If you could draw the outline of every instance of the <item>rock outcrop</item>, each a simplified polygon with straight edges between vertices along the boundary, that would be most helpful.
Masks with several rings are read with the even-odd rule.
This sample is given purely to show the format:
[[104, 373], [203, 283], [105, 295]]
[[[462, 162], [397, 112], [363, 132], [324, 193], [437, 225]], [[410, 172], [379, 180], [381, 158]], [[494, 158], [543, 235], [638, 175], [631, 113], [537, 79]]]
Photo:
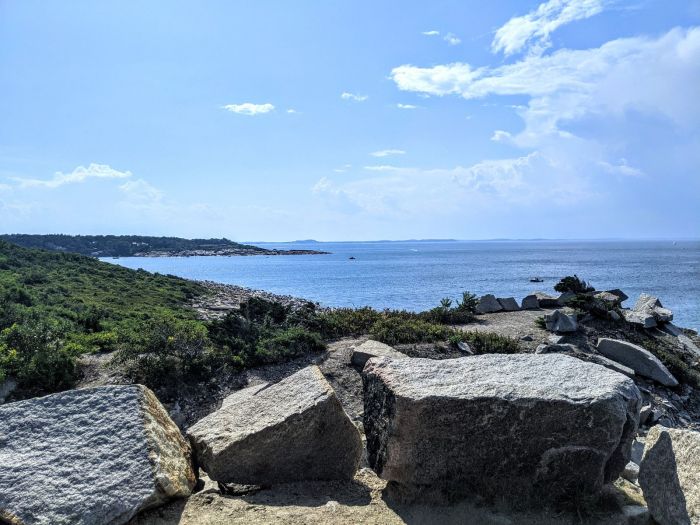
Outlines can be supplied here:
[[642, 293], [636, 303], [633, 310], [643, 314], [651, 314], [658, 323], [665, 323], [673, 321], [673, 314], [671, 310], [664, 308], [658, 298], [647, 294]]
[[517, 302], [512, 296], [508, 298], [498, 298], [497, 300], [500, 305], [504, 311], [516, 311], [521, 310]]
[[448, 502], [470, 495], [491, 498], [507, 491], [509, 500], [527, 505], [543, 505], [571, 497], [572, 491], [581, 494], [595, 493], [606, 482], [617, 478], [629, 460], [631, 443], [636, 433], [641, 396], [632, 380], [602, 367], [562, 355], [499, 355], [493, 354], [446, 360], [411, 359], [407, 360], [371, 359], [363, 370], [365, 421], [369, 463], [388, 483], [389, 496], [404, 502]]
[[557, 298], [543, 292], [535, 292], [535, 297], [537, 298], [538, 302], [540, 308], [556, 308], [560, 306]]
[[316, 366], [310, 366], [275, 384], [263, 384], [243, 389], [226, 398], [220, 409], [200, 420], [187, 431], [199, 463], [212, 480], [241, 484], [262, 485], [308, 480], [352, 479], [358, 467], [362, 452], [361, 435], [343, 409], [334, 391]]
[[557, 310], [552, 313], [544, 316], [546, 329], [553, 332], [562, 333], [575, 332], [578, 328], [575, 314], [569, 315]]
[[654, 328], [657, 324], [654, 316], [649, 313], [641, 313], [634, 310], [622, 310], [622, 314], [624, 319], [630, 324], [639, 326], [643, 328]]
[[660, 525], [695, 525], [700, 523], [700, 432], [689, 430], [667, 428], [657, 425], [649, 431], [639, 472], [639, 483], [642, 488], [646, 502], [653, 517]]
[[159, 505], [171, 498], [188, 496], [195, 484], [190, 447], [153, 393], [142, 385], [110, 386], [68, 391], [0, 406], [0, 520], [15, 524], [125, 524], [140, 510]]
[[521, 302], [521, 309], [538, 309], [540, 305], [536, 295], [531, 294], [523, 298]]
[[480, 298], [475, 310], [479, 313], [491, 313], [501, 311], [504, 309], [494, 295], [490, 294], [486, 294]]
[[638, 374], [656, 381], [666, 386], [673, 387], [678, 385], [678, 381], [663, 364], [660, 360], [644, 348], [629, 342], [607, 338], [599, 338], [597, 344], [597, 350], [603, 355], [632, 369]]
[[368, 359], [375, 357], [406, 358], [406, 355], [396, 350], [390, 346], [380, 342], [372, 340], [368, 340], [354, 349], [351, 358], [352, 365], [361, 370], [365, 365]]

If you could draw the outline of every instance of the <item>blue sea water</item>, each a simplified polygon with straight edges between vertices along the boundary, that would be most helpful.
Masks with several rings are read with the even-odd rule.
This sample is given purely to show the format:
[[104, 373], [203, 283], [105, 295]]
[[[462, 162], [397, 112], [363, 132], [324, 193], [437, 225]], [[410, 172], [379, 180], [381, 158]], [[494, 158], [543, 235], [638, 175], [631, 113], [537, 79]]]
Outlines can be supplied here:
[[[577, 274], [599, 289], [620, 288], [630, 296], [626, 306], [632, 306], [640, 293], [645, 292], [658, 296], [664, 305], [674, 311], [676, 324], [700, 330], [700, 241], [407, 241], [403, 242], [292, 243], [258, 243], [259, 246], [282, 249], [312, 249], [333, 252], [328, 255], [226, 257], [121, 258], [107, 261], [130, 267], [195, 279], [216, 281], [302, 297], [330, 306], [371, 306], [378, 308], [426, 309], [437, 305], [442, 297], [460, 298], [463, 289], [478, 294], [492, 293], [498, 296], [514, 296], [517, 300], [537, 290], [553, 292], [552, 287], [563, 276]], [[544, 278], [544, 283], [529, 283], [531, 276]]]

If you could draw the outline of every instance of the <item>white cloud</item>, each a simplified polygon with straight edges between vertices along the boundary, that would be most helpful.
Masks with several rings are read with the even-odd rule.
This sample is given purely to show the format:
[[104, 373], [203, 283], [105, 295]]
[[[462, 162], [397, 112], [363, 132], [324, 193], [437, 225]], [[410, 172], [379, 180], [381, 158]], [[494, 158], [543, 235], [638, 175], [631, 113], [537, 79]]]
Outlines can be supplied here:
[[452, 33], [447, 33], [443, 38], [443, 40], [447, 42], [450, 46], [459, 45], [457, 44], [461, 43], [461, 39]]
[[531, 54], [538, 55], [551, 46], [550, 34], [560, 27], [571, 22], [591, 17], [603, 11], [605, 7], [612, 0], [549, 0], [539, 5], [535, 10], [524, 15], [512, 18], [504, 25], [497, 30], [491, 46], [493, 53], [502, 52], [506, 55], [510, 55], [527, 48]]
[[352, 166], [351, 164], [346, 164], [338, 168], [335, 168], [333, 171], [337, 173], [343, 173], [348, 171]]
[[418, 106], [412, 104], [408, 104], [398, 103], [396, 105], [397, 108], [402, 109], [410, 110], [419, 108], [418, 107]]
[[398, 167], [390, 165], [371, 165], [367, 166], [362, 167], [364, 170], [373, 171], [378, 171], [382, 172], [391, 171], [397, 171], [403, 169]]
[[301, 113], [297, 110], [293, 108], [290, 108], [286, 110], [286, 113], [291, 114], [297, 114]]
[[234, 113], [253, 116], [254, 115], [265, 114], [274, 110], [275, 106], [270, 103], [258, 104], [247, 102], [240, 104], [230, 104], [223, 106], [223, 109]]
[[88, 179], [117, 179], [128, 178], [132, 176], [131, 172], [127, 171], [121, 171], [114, 169], [107, 165], [91, 163], [88, 167], [79, 166], [69, 173], [56, 172], [52, 178], [45, 180], [41, 179], [11, 178], [22, 188], [36, 187], [55, 188], [68, 184], [72, 184], [84, 182]]
[[627, 177], [644, 177], [645, 175], [641, 170], [636, 168], [629, 165], [628, 164], [626, 159], [622, 158], [619, 164], [613, 164], [606, 161], [599, 161], [599, 165], [606, 171], [609, 173], [620, 175]]
[[440, 34], [440, 32], [436, 30], [428, 30], [430, 31], [426, 31], [422, 32], [423, 35], [428, 36], [439, 36]]
[[131, 199], [144, 202], [156, 202], [161, 200], [163, 196], [163, 192], [152, 185], [143, 179], [137, 179], [135, 180], [130, 180], [119, 186], [119, 190], [125, 194]]
[[403, 155], [406, 153], [404, 150], [396, 149], [384, 149], [386, 150], [381, 150], [370, 153], [371, 156], [378, 157], [384, 157], [396, 155]]
[[362, 102], [367, 100], [369, 96], [365, 95], [355, 94], [347, 92], [343, 92], [341, 95], [341, 99], [346, 100], [351, 100], [357, 102]]
[[597, 48], [582, 50], [563, 49], [546, 56], [529, 56], [518, 62], [494, 68], [484, 67], [474, 69], [469, 64], [457, 63], [424, 68], [406, 65], [392, 69], [392, 78], [401, 90], [440, 95], [456, 94], [468, 99], [499, 95], [522, 95], [530, 97], [529, 105], [519, 111], [527, 127], [517, 138], [524, 146], [548, 134], [561, 134], [560, 124], [587, 116], [603, 118], [622, 116], [630, 110], [662, 116], [680, 124], [697, 126], [700, 118], [700, 107], [697, 103], [696, 87], [700, 84], [700, 28], [681, 29], [676, 28], [657, 38], [639, 37], [613, 40]]
[[511, 133], [508, 132], [503, 130], [495, 130], [491, 138], [492, 141], [497, 142], [505, 142], [509, 141], [512, 137]]

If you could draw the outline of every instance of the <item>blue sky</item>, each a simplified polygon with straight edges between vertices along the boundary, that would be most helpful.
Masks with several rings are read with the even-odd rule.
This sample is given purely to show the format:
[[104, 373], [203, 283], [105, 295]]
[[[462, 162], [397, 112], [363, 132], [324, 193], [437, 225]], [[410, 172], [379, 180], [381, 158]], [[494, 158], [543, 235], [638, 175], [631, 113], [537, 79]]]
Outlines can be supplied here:
[[145, 2], [0, 0], [0, 228], [1, 232], [223, 236], [238, 240], [457, 238], [700, 238], [700, 1], [653, 0], [445, 1], [365, 1]]

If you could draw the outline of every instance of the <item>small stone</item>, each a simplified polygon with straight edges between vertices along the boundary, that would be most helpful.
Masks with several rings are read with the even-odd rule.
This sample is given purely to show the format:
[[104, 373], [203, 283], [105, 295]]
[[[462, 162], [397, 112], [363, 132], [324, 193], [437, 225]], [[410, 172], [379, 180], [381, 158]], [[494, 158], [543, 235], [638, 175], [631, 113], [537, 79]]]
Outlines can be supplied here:
[[533, 337], [530, 335], [525, 335], [520, 338], [521, 341], [529, 342], [533, 341]]
[[633, 483], [636, 483], [639, 473], [639, 465], [631, 461], [630, 460], [625, 467], [621, 475], [625, 479]]
[[624, 525], [652, 525], [652, 520], [651, 515], [647, 507], [636, 505], [626, 505], [622, 507], [622, 513], [626, 521]]
[[621, 320], [621, 316], [614, 310], [610, 310], [608, 313], [608, 317], [613, 321], [617, 322]]
[[457, 347], [461, 352], [469, 355], [473, 355], [474, 353], [468, 343], [462, 341], [458, 343], [457, 342]]
[[387, 357], [399, 359], [408, 357], [404, 354], [399, 352], [390, 346], [380, 342], [372, 340], [368, 340], [354, 349], [351, 358], [351, 364], [361, 370], [365, 365], [368, 359], [375, 357]]
[[652, 408], [651, 405], [646, 405], [644, 406], [643, 406], [640, 412], [640, 425], [644, 425], [649, 419], [652, 412]]
[[547, 330], [555, 332], [575, 332], [578, 328], [578, 326], [575, 315], [569, 315], [562, 313], [559, 309], [554, 312], [545, 316], [545, 325]]

